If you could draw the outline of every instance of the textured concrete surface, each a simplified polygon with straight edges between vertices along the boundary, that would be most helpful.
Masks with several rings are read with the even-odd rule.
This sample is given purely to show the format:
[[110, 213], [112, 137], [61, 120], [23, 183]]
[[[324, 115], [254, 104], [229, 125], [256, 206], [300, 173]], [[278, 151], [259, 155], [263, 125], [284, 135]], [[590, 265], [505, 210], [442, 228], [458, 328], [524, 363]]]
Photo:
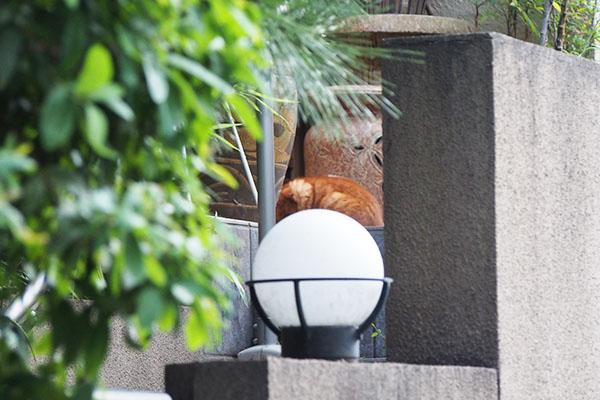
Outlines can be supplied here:
[[423, 366], [387, 363], [368, 364], [311, 360], [299, 360], [280, 358], [270, 358], [266, 361], [251, 361], [209, 362], [168, 366], [166, 374], [167, 392], [176, 400], [232, 400], [243, 399], [247, 400], [330, 399], [348, 400], [369, 398], [382, 399], [423, 400], [452, 399], [469, 400], [498, 399], [496, 370], [483, 368], [463, 367]]
[[[365, 358], [382, 359], [386, 359], [386, 342], [387, 338], [386, 333], [386, 324], [385, 307], [376, 318], [374, 322], [375, 328], [367, 329], [363, 334], [361, 339], [360, 350], [361, 357]], [[383, 258], [385, 253], [384, 244], [384, 227], [366, 227], [377, 244], [382, 255]], [[377, 336], [372, 337], [372, 335], [376, 330], [380, 331]]]
[[462, 19], [437, 16], [406, 14], [377, 14], [359, 18], [341, 29], [340, 32], [365, 32], [388, 33], [405, 36], [413, 36], [443, 34], [459, 34], [472, 32], [472, 28], [470, 23]]
[[391, 157], [384, 167], [386, 272], [394, 280], [387, 308], [387, 359], [400, 362], [493, 367], [497, 366], [495, 252], [494, 229], [494, 156], [491, 37], [482, 35], [459, 37], [432, 37], [428, 39], [387, 42], [404, 49], [426, 50], [425, 64], [383, 62], [383, 77], [400, 88], [391, 100], [404, 113], [398, 121], [384, 116], [384, 157]]
[[600, 170], [598, 166], [600, 113], [596, 112], [600, 97], [600, 65], [492, 33], [452, 37], [406, 39], [390, 41], [388, 46], [427, 51], [425, 65], [384, 62], [383, 77], [401, 88], [392, 100], [405, 114], [397, 121], [384, 117], [384, 143], [386, 199], [386, 270], [395, 280], [387, 310], [388, 358], [397, 362], [476, 365], [498, 367], [501, 399], [597, 398], [600, 393], [600, 269]]
[[494, 37], [494, 87], [496, 142], [496, 229], [500, 368], [503, 398], [547, 399], [552, 398], [587, 399], [600, 397], [600, 234], [600, 115], [598, 108], [600, 97], [600, 65], [531, 45], [517, 45], [513, 42]]

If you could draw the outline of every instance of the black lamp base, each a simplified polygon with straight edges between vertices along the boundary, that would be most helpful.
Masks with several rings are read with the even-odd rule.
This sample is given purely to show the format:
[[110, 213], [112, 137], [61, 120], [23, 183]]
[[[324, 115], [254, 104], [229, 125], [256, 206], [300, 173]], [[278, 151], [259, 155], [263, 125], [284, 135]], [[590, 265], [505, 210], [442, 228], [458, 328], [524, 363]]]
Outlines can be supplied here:
[[338, 360], [342, 359], [351, 360], [359, 359], [359, 336], [357, 327], [349, 326], [315, 326], [306, 328], [298, 327], [287, 327], [281, 328], [280, 340], [282, 348], [282, 356], [286, 357], [302, 359], [312, 358], [315, 359]]

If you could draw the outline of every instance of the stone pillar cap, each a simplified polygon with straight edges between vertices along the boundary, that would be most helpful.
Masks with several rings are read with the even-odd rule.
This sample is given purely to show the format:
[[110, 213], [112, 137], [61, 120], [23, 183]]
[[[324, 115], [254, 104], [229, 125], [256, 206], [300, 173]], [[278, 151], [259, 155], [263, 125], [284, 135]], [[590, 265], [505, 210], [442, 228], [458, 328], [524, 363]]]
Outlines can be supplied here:
[[371, 15], [361, 16], [348, 20], [348, 23], [339, 29], [338, 32], [346, 33], [355, 32], [388, 33], [395, 33], [400, 36], [419, 35], [446, 35], [472, 33], [472, 26], [466, 21], [454, 18], [425, 15], [403, 14], [375, 14]]

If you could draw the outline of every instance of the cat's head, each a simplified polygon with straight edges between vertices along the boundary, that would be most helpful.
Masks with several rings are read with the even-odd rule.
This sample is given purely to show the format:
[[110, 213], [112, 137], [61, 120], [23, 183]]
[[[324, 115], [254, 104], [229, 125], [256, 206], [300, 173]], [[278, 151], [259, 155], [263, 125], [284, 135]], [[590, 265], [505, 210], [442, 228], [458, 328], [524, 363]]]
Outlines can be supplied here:
[[287, 183], [282, 187], [276, 207], [276, 218], [277, 222], [286, 217], [298, 211], [312, 208], [314, 195], [313, 185], [302, 178], [297, 178]]

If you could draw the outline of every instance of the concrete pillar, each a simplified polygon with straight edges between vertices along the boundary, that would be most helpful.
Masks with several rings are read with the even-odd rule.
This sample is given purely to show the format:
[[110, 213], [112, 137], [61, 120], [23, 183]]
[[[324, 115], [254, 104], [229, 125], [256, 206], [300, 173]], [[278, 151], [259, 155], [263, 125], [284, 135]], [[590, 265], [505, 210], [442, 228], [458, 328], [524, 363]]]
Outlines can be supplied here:
[[468, 365], [498, 368], [501, 399], [594, 398], [600, 391], [600, 228], [600, 113], [600, 65], [497, 34], [477, 34], [460, 36], [399, 39], [387, 42], [388, 48], [424, 51], [424, 64], [387, 60], [383, 66], [383, 78], [396, 86], [391, 100], [404, 113], [398, 121], [384, 116], [385, 247], [386, 273], [395, 280], [387, 307], [387, 354], [390, 361], [424, 364]]

